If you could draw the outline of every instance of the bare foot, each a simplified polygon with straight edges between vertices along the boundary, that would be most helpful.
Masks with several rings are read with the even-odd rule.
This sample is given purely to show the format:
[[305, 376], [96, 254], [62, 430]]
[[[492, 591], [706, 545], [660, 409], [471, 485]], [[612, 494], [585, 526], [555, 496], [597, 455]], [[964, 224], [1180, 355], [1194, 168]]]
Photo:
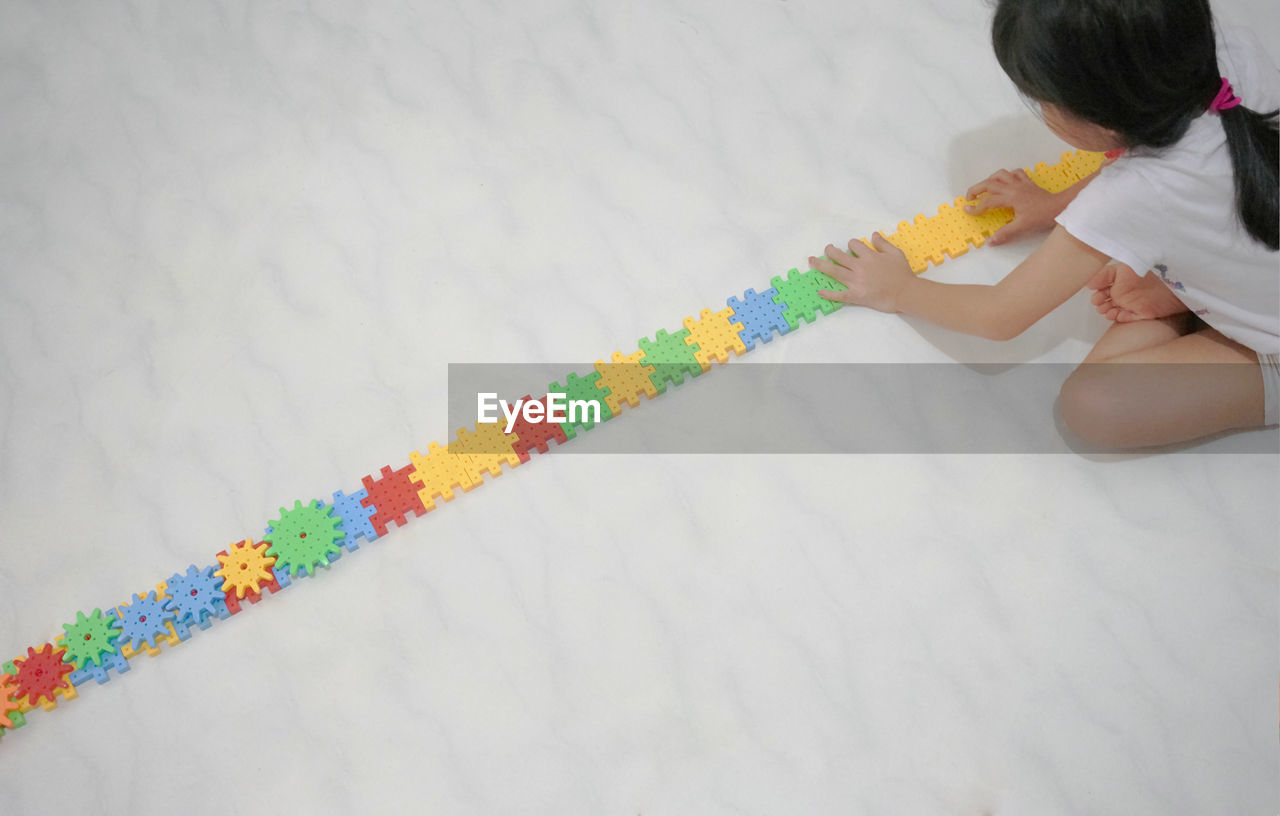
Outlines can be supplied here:
[[1130, 266], [1114, 261], [1099, 271], [1086, 285], [1095, 291], [1091, 300], [1101, 315], [1114, 322], [1130, 322], [1164, 317], [1187, 312], [1187, 308], [1161, 279], [1149, 270], [1144, 277], [1139, 277]]

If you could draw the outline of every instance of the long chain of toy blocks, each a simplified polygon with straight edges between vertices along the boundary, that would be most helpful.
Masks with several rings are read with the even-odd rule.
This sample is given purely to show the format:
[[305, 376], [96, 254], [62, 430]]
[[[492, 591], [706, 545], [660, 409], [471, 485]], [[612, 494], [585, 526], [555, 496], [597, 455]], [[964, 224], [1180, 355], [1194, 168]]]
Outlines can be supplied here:
[[[508, 435], [497, 423], [457, 431], [458, 440], [443, 447], [431, 442], [426, 455], [414, 451], [407, 466], [363, 477], [363, 488], [349, 495], [335, 491], [329, 505], [317, 500], [281, 510], [259, 542], [248, 539], [230, 544], [202, 569], [193, 565], [114, 608], [76, 613], [76, 621], [62, 625], [64, 633], [4, 664], [0, 680], [0, 734], [26, 724], [24, 715], [39, 706], [52, 711], [58, 699], [76, 700], [76, 688], [92, 678], [101, 684], [129, 670], [129, 660], [143, 652], [159, 656], [161, 643], [172, 647], [190, 638], [192, 626], [207, 630], [215, 619], [225, 619], [291, 585], [293, 577], [313, 575], [360, 545], [386, 535], [391, 521], [399, 527], [446, 501], [482, 485], [485, 472], [493, 478], [530, 460], [533, 449], [546, 454], [551, 440], [561, 445], [596, 423], [580, 419], [562, 424], [518, 421]], [[629, 354], [613, 351], [610, 363], [600, 359], [586, 377], [573, 373], [549, 386], [549, 393], [566, 393], [569, 400], [589, 400], [600, 407], [600, 423], [615, 417], [624, 404], [638, 408], [641, 394], [649, 399], [710, 370], [712, 361], [722, 364], [753, 349], [757, 339], [765, 343], [843, 305], [817, 296], [817, 290], [845, 288], [816, 270], [801, 273], [793, 268], [785, 278], [773, 277], [770, 288], [727, 299], [727, 308], [684, 318], [682, 330], [639, 340], [639, 349]], [[900, 223], [888, 240], [903, 250], [916, 273], [983, 244], [990, 235], [1013, 218], [1011, 209], [993, 210], [977, 218], [963, 212], [964, 198], [939, 206], [937, 215]], [[1066, 153], [1057, 165], [1039, 164], [1028, 172], [1039, 186], [1056, 193], [1097, 171], [1103, 162], [1101, 153]]]

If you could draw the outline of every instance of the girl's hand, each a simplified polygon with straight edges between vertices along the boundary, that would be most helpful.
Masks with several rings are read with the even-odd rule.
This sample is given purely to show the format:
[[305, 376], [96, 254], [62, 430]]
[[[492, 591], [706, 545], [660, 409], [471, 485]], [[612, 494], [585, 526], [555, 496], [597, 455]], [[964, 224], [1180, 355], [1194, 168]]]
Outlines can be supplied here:
[[1069, 201], [1047, 191], [1035, 184], [1024, 169], [1013, 171], [1001, 170], [970, 188], [966, 194], [966, 199], [974, 200], [983, 195], [976, 205], [966, 205], [965, 211], [973, 215], [980, 215], [994, 208], [1009, 207], [1015, 211], [1013, 220], [995, 232], [987, 241], [991, 246], [1004, 244], [1025, 233], [1051, 230], [1055, 224], [1054, 220], [1066, 207]]
[[1101, 316], [1116, 322], [1130, 322], [1164, 317], [1188, 311], [1188, 307], [1182, 303], [1161, 279], [1149, 271], [1144, 277], [1139, 277], [1130, 266], [1115, 262], [1102, 267], [1088, 283], [1088, 287], [1095, 290], [1092, 301]]
[[878, 231], [872, 235], [872, 249], [860, 240], [850, 240], [848, 253], [829, 244], [825, 250], [826, 258], [809, 257], [811, 267], [837, 280], [849, 288], [843, 291], [819, 290], [818, 294], [825, 299], [869, 307], [882, 312], [895, 313], [899, 311], [897, 303], [902, 291], [916, 279], [904, 253], [885, 239]]

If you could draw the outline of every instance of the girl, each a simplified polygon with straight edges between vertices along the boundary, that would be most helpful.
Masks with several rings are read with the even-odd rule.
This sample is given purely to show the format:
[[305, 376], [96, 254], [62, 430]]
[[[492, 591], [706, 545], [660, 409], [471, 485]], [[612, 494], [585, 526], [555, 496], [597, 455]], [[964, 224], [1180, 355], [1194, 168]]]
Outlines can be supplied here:
[[[971, 213], [1012, 206], [1016, 217], [990, 240], [998, 245], [1023, 232], [1053, 228], [1043, 244], [995, 286], [943, 284], [913, 275], [902, 253], [876, 232], [871, 249], [853, 240], [848, 253], [828, 245], [825, 258], [810, 258], [811, 265], [849, 287], [823, 297], [924, 318], [950, 329], [1001, 340], [1015, 337], [1086, 285], [1095, 291], [1092, 303], [1113, 323], [1060, 390], [1063, 419], [1083, 440], [1115, 448], [1174, 443], [1230, 429], [1277, 424], [1280, 395], [1280, 270], [1277, 193], [1280, 176], [1276, 110], [1280, 105], [1280, 75], [1252, 34], [1216, 32], [1208, 0], [997, 0], [992, 39], [998, 61], [1020, 92], [1039, 106], [1046, 126], [1080, 150], [1124, 152], [1100, 171], [1060, 194], [1048, 194], [1021, 172], [1000, 171], [967, 191]], [[1089, 365], [1099, 363], [1212, 363], [1175, 366]]]

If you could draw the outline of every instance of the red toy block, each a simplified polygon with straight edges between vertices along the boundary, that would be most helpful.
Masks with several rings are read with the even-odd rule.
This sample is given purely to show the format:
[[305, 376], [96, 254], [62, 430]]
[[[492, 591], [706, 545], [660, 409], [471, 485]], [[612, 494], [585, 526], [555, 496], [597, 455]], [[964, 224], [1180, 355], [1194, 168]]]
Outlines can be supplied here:
[[[512, 448], [522, 462], [528, 462], [530, 458], [529, 451], [535, 449], [541, 453], [548, 453], [550, 440], [563, 445], [568, 438], [561, 424], [545, 421], [534, 423], [526, 420], [523, 409], [518, 414], [511, 431], [517, 439]], [[535, 401], [527, 394], [519, 402], [539, 402], [543, 407], [542, 414], [545, 420], [547, 399], [546, 395]]]
[[424, 505], [419, 495], [420, 486], [411, 481], [410, 475], [415, 469], [412, 463], [394, 472], [388, 465], [381, 469], [381, 479], [375, 480], [369, 475], [364, 476], [361, 483], [369, 496], [361, 501], [362, 506], [375, 508], [375, 512], [369, 519], [379, 537], [387, 535], [387, 524], [394, 520], [399, 527], [408, 523], [408, 513], [412, 512], [417, 517], [425, 514], [428, 508]]

